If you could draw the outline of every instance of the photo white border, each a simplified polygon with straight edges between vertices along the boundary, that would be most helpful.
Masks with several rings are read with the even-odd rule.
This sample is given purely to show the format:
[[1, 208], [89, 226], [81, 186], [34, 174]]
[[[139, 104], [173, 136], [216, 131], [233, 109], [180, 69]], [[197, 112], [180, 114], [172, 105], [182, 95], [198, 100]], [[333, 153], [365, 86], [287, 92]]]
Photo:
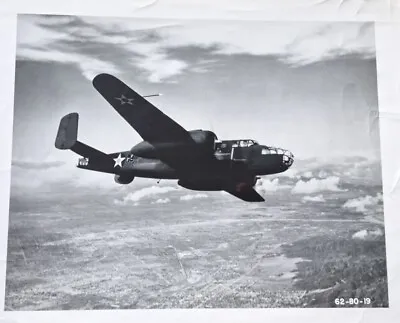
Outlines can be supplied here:
[[235, 1], [189, 0], [116, 0], [110, 1], [80, 0], [59, 1], [29, 0], [7, 1], [3, 0], [0, 10], [0, 41], [1, 47], [0, 72], [0, 149], [1, 153], [0, 164], [0, 237], [4, 243], [0, 243], [0, 309], [4, 309], [4, 295], [8, 229], [9, 195], [10, 178], [15, 62], [16, 26], [16, 13], [61, 14], [174, 18], [207, 19], [280, 20], [309, 21], [377, 21], [375, 32], [376, 38], [381, 144], [383, 171], [386, 245], [388, 264], [389, 296], [389, 309], [229, 309], [150, 310], [70, 311], [6, 312], [0, 313], [0, 322], [42, 323], [49, 322], [128, 322], [224, 322], [264, 322], [268, 321], [293, 322], [375, 322], [379, 320], [383, 322], [397, 322], [400, 316], [400, 256], [398, 250], [400, 243], [400, 177], [400, 87], [400, 23], [391, 23], [395, 18], [399, 18], [399, 1], [374, 1], [348, 0], [345, 6], [342, 0], [323, 1], [311, 0], [283, 0], [279, 1], [271, 0]]

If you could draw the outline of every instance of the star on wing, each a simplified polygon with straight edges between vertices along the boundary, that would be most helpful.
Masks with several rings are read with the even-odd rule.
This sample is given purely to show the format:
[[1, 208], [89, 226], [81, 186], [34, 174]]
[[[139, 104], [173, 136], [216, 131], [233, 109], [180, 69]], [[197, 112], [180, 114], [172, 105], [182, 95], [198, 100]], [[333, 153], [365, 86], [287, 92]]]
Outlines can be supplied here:
[[123, 94], [119, 97], [115, 97], [116, 100], [120, 101], [120, 104], [123, 105], [127, 104], [132, 105], [133, 105], [133, 103], [134, 99], [132, 98], [128, 98], [124, 95]]
[[118, 167], [116, 166], [122, 167], [122, 163], [126, 158], [121, 156], [121, 154], [119, 154], [118, 157], [113, 159], [115, 162], [114, 167]]

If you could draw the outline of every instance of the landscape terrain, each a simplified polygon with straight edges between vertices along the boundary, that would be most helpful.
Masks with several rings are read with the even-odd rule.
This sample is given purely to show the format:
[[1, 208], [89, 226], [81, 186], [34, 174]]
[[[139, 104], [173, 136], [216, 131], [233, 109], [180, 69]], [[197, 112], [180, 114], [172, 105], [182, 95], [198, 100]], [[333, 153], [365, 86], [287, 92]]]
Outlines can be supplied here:
[[[339, 307], [334, 303], [337, 298], [371, 298], [371, 304], [358, 304], [359, 307], [388, 307], [388, 301], [382, 191], [380, 179], [380, 164], [358, 157], [339, 160], [298, 160], [293, 168], [284, 173], [260, 179], [256, 188], [266, 199], [266, 203], [245, 203], [225, 193], [191, 191], [178, 187], [174, 181], [165, 181], [158, 184], [153, 180], [146, 180], [126, 186], [114, 185], [112, 176], [108, 177], [111, 185], [83, 185], [71, 179], [40, 186], [30, 190], [22, 190], [16, 178], [12, 179], [7, 263], [6, 310], [48, 310], [170, 308], [308, 307]], [[19, 164], [12, 167], [23, 169], [24, 165]], [[37, 169], [33, 172], [39, 177], [41, 170]]]

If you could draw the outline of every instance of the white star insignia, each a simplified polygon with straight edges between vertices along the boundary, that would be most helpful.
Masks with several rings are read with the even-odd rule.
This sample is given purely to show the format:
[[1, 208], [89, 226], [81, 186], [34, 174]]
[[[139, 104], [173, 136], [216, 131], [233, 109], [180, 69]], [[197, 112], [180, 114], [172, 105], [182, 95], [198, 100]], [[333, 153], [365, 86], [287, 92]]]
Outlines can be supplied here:
[[120, 101], [121, 106], [122, 105], [126, 104], [133, 105], [134, 98], [133, 100], [133, 98], [129, 98], [125, 97], [122, 93], [121, 97], [115, 97], [116, 100]]
[[118, 157], [113, 159], [115, 162], [114, 167], [120, 166], [121, 167], [122, 167], [122, 163], [125, 159], [125, 158], [121, 156], [121, 155], [120, 153]]

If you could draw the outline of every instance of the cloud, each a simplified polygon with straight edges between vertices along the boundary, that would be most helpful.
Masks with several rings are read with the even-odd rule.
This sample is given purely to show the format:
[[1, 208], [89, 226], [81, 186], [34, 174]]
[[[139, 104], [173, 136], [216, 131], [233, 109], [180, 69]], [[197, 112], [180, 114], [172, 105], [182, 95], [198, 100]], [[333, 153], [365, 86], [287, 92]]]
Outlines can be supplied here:
[[320, 170], [319, 174], [318, 172], [318, 177], [320, 178], [324, 178], [328, 177], [328, 173], [324, 170]]
[[285, 171], [285, 172], [281, 174], [281, 176], [286, 177], [292, 178], [299, 177], [298, 172], [299, 171], [293, 168], [289, 168], [289, 169]]
[[66, 164], [62, 161], [42, 161], [44, 162], [38, 161], [31, 161], [25, 160], [27, 161], [21, 160], [13, 160], [12, 162], [12, 166], [14, 166], [25, 169], [48, 170], [46, 169], [53, 168], [57, 168]]
[[309, 194], [318, 192], [323, 191], [344, 191], [338, 187], [340, 181], [339, 177], [333, 176], [331, 176], [325, 179], [320, 179], [312, 178], [311, 180], [307, 181], [303, 181], [301, 180], [296, 183], [292, 190], [293, 193], [298, 193]]
[[116, 205], [117, 204], [125, 204], [138, 202], [143, 199], [149, 197], [166, 193], [177, 190], [177, 188], [169, 186], [152, 186], [150, 187], [146, 187], [130, 193], [121, 200], [115, 200]]
[[199, 194], [191, 194], [185, 195], [180, 197], [180, 200], [185, 201], [193, 200], [194, 199], [198, 199], [207, 198], [208, 196], [208, 195], [201, 193], [197, 193]]
[[166, 54], [161, 52], [157, 52], [142, 59], [138, 59], [137, 66], [147, 71], [148, 75], [148, 80], [153, 83], [158, 83], [170, 77], [178, 75], [182, 73], [184, 69], [188, 66], [185, 62], [178, 60], [172, 59], [168, 59]]
[[375, 230], [362, 230], [355, 233], [352, 236], [353, 239], [364, 240], [372, 240], [383, 235], [383, 231], [379, 228]]
[[28, 15], [19, 17], [17, 58], [23, 60], [30, 60], [56, 62], [75, 65], [81, 70], [83, 75], [91, 81], [96, 74], [104, 72], [115, 74], [122, 73], [128, 66], [139, 68], [145, 72], [149, 82], [159, 82], [181, 73], [188, 66], [185, 62], [168, 57], [167, 52], [157, 37], [152, 41], [146, 40], [152, 29], [167, 25], [158, 23], [149, 23], [142, 20], [123, 19], [83, 17], [79, 18], [69, 17], [61, 17], [57, 25], [57, 17]]
[[367, 207], [371, 207], [377, 205], [383, 200], [383, 197], [381, 193], [379, 193], [374, 197], [369, 195], [362, 197], [354, 199], [349, 200], [342, 206], [345, 208], [354, 209], [358, 212], [365, 212], [367, 211]]
[[303, 199], [304, 202], [325, 202], [325, 200], [322, 194], [315, 196], [304, 196]]
[[206, 47], [216, 46], [215, 53], [227, 55], [237, 54], [268, 55], [279, 56], [284, 62], [296, 65], [304, 65], [348, 54], [358, 54], [368, 57], [375, 56], [374, 28], [372, 23], [295, 23], [285, 22], [281, 23], [261, 22], [228, 22], [208, 23], [206, 28], [204, 22], [185, 22], [185, 28], [170, 28], [160, 31], [170, 46], [186, 46], [190, 45]]
[[154, 202], [151, 204], [165, 204], [170, 202], [171, 200], [168, 198], [163, 198], [165, 199], [159, 198], [161, 199], [158, 199]]
[[306, 171], [305, 173], [301, 174], [301, 177], [304, 177], [309, 179], [313, 178], [313, 175], [311, 171]]
[[[228, 21], [215, 22], [175, 20], [157, 20], [130, 18], [111, 18], [26, 15], [18, 18], [18, 46], [17, 53], [18, 59], [26, 59], [74, 64], [79, 67], [85, 77], [91, 80], [95, 74], [106, 72], [116, 74], [121, 73], [128, 69], [138, 69], [144, 72], [148, 82], [156, 83], [169, 81], [186, 71], [200, 71], [204, 72], [204, 68], [197, 66], [188, 59], [174, 56], [171, 50], [177, 48], [200, 47], [215, 55], [245, 54], [250, 55], [273, 55], [289, 65], [304, 65], [349, 54], [356, 54], [368, 57], [373, 56], [375, 52], [373, 23], [291, 23]], [[193, 59], [201, 62], [202, 56]]]
[[271, 180], [266, 178], [262, 178], [257, 182], [256, 187], [256, 189], [260, 190], [262, 192], [275, 192], [281, 189], [291, 188], [289, 187], [291, 186], [281, 184], [278, 178], [273, 179]]
[[[81, 70], [83, 75], [91, 81], [95, 75], [101, 72], [114, 73], [118, 73], [119, 71], [115, 64], [109, 61], [104, 61], [92, 56], [86, 55], [77, 51], [71, 51], [66, 48], [62, 49], [53, 48], [52, 44], [75, 41], [75, 37], [67, 33], [55, 32], [48, 28], [40, 27], [33, 22], [29, 23], [22, 19], [23, 24], [19, 26], [17, 57], [22, 60], [30, 60], [48, 62], [56, 62], [66, 64], [74, 64]], [[20, 34], [25, 36], [20, 36]]]

